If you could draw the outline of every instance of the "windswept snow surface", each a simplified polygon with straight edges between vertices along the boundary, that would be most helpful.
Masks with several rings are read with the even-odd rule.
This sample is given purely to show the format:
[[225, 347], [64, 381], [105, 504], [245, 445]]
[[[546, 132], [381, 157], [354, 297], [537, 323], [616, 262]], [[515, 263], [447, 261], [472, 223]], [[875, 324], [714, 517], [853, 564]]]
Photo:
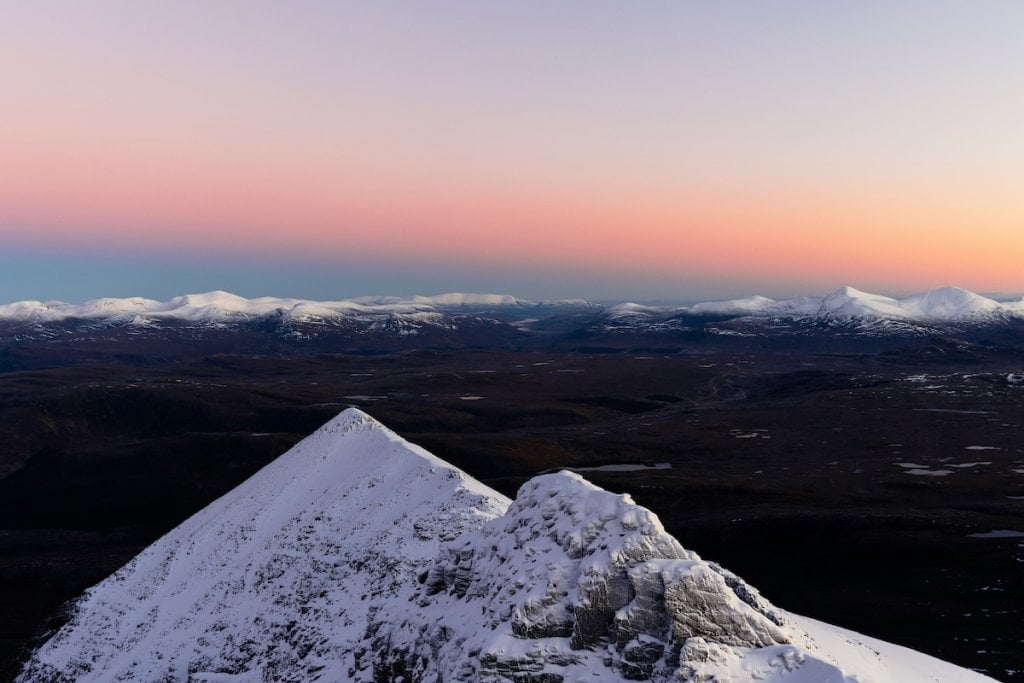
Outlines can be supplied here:
[[523, 485], [514, 503], [398, 436], [356, 409], [350, 409], [142, 552], [120, 571], [88, 591], [76, 605], [70, 622], [32, 656], [18, 681], [405, 681], [712, 681], [775, 681], [781, 683], [967, 683], [991, 679], [916, 652], [778, 610], [738, 577], [685, 549], [664, 530], [656, 516], [624, 495], [611, 494], [568, 472], [539, 476]]

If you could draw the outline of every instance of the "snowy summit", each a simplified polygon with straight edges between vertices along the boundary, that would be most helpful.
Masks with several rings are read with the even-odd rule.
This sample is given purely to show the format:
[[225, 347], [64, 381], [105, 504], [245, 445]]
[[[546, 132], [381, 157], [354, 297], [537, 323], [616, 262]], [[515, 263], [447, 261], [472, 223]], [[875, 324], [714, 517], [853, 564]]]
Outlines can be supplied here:
[[774, 681], [782, 683], [968, 683], [990, 679], [931, 657], [777, 609], [737, 576], [683, 548], [648, 510], [564, 471], [527, 481], [513, 502], [420, 448], [405, 441], [360, 411], [351, 408], [142, 552], [126, 566], [90, 590], [75, 605], [70, 622], [33, 654], [18, 681], [182, 681], [231, 683], [274, 681], [693, 681]]

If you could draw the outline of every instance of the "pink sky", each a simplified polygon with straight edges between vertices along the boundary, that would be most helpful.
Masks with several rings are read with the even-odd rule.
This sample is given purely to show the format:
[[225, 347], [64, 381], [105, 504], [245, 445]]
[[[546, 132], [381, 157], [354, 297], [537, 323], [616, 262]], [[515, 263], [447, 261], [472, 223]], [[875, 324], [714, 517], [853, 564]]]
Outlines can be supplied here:
[[87, 11], [74, 3], [28, 4], [5, 9], [0, 55], [5, 111], [0, 136], [0, 239], [14, 245], [215, 253], [225, 260], [252, 253], [329, 263], [332, 254], [404, 263], [495, 263], [511, 269], [568, 269], [585, 277], [636, 275], [663, 282], [653, 298], [699, 276], [733, 294], [739, 285], [765, 292], [793, 286], [823, 289], [846, 283], [907, 292], [951, 283], [983, 291], [1022, 291], [1020, 264], [1024, 258], [1024, 176], [1023, 95], [1013, 85], [1024, 70], [1024, 13], [1013, 8], [946, 15], [874, 8], [776, 12], [656, 7], [626, 15], [603, 4], [513, 9], [454, 3], [432, 13], [384, 4], [375, 8], [308, 3], [289, 15], [270, 3], [211, 8], [189, 2], [174, 10], [103, 1]]

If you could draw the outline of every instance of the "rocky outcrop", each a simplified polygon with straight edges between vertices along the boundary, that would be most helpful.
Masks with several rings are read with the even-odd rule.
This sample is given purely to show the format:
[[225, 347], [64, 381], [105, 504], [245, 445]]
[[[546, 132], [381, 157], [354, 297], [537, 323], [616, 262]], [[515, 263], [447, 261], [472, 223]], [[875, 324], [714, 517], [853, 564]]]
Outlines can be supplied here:
[[[707, 658], [717, 648], [760, 648], [790, 642], [778, 615], [755, 591], [736, 576], [684, 549], [661, 525], [656, 516], [624, 495], [616, 495], [593, 486], [574, 473], [563, 472], [537, 477], [523, 486], [507, 513], [446, 548], [440, 560], [419, 577], [422, 583], [415, 600], [425, 615], [443, 614], [452, 620], [459, 612], [475, 616], [484, 631], [468, 649], [479, 654], [457, 667], [471, 675], [465, 680], [559, 681], [583, 662], [594, 660], [627, 680], [672, 679], [691, 655]], [[407, 636], [396, 640], [418, 643], [411, 650], [424, 660], [437, 656], [437, 633], [430, 622], [421, 624], [418, 635], [411, 620], [398, 629]], [[430, 653], [417, 650], [424, 645], [431, 647]], [[449, 656], [461, 657], [454, 647]], [[389, 630], [383, 622], [376, 629]]]

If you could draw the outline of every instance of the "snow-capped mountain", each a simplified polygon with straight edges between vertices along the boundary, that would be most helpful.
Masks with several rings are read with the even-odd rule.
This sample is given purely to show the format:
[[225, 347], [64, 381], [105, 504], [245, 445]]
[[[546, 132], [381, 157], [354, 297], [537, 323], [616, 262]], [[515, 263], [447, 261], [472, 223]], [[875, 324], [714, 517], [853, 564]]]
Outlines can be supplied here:
[[742, 352], [770, 350], [787, 353], [797, 349], [827, 353], [881, 353], [938, 340], [952, 348], [996, 349], [1014, 354], [1024, 350], [1024, 301], [999, 302], [958, 288], [946, 288], [898, 300], [845, 287], [827, 295], [775, 300], [759, 296], [687, 306], [646, 305], [634, 303], [603, 305], [577, 300], [531, 302], [506, 295], [446, 294], [433, 297], [371, 297], [334, 301], [264, 297], [248, 299], [224, 292], [184, 295], [162, 302], [141, 298], [95, 300], [81, 304], [27, 301], [0, 306], [0, 369], [18, 369], [132, 356], [140, 364], [226, 353], [256, 355], [338, 353], [358, 354], [471, 349], [571, 352], [576, 350], [702, 352], [710, 348]]
[[[0, 321], [49, 322], [73, 319], [115, 323], [140, 323], [148, 321], [175, 321], [195, 323], [210, 323], [272, 317], [279, 319], [324, 319], [379, 315], [420, 315], [455, 310], [549, 309], [563, 307], [596, 307], [588, 301], [576, 300], [535, 303], [508, 295], [452, 293], [434, 296], [392, 297], [363, 297], [349, 300], [327, 301], [272, 297], [246, 298], [222, 291], [177, 296], [165, 302], [142, 298], [104, 298], [81, 303], [24, 301], [0, 305]], [[648, 306], [632, 303], [615, 304], [601, 309], [605, 317], [623, 320], [677, 314], [766, 317], [780, 316], [847, 319], [858, 318], [888, 318], [935, 322], [979, 320], [1001, 315], [1024, 315], [1024, 301], [999, 302], [957, 287], [947, 287], [900, 299], [864, 292], [846, 285], [824, 296], [808, 296], [778, 300], [757, 296], [734, 300], [699, 303], [689, 307]]]
[[789, 316], [845, 319], [864, 318], [882, 318], [905, 319], [930, 322], [979, 320], [1001, 314], [1020, 314], [1024, 309], [1020, 302], [1002, 303], [957, 287], [946, 287], [901, 299], [863, 292], [847, 285], [824, 296], [775, 300], [758, 296], [742, 299], [697, 304], [689, 309], [691, 313], [760, 316]]
[[202, 355], [211, 353], [338, 352], [391, 352], [423, 347], [439, 349], [474, 347], [507, 348], [526, 333], [518, 321], [538, 319], [532, 311], [547, 311], [551, 307], [504, 295], [446, 294], [433, 297], [378, 297], [333, 301], [270, 297], [247, 299], [224, 291], [179, 296], [163, 302], [142, 298], [102, 299], [81, 303], [26, 301], [0, 306], [0, 350], [7, 344], [60, 344], [73, 356], [85, 349], [99, 349], [100, 356], [109, 352], [159, 356]]
[[116, 322], [143, 322], [149, 320], [174, 320], [186, 322], [216, 322], [273, 316], [290, 318], [335, 317], [339, 318], [357, 314], [410, 314], [430, 312], [440, 308], [486, 308], [535, 305], [530, 302], [506, 295], [450, 293], [436, 296], [392, 297], [368, 297], [350, 300], [322, 301], [289, 298], [263, 297], [249, 299], [221, 291], [179, 296], [163, 302], [138, 297], [118, 299], [106, 298], [75, 304], [56, 301], [23, 301], [0, 306], [0, 320], [12, 320], [28, 322], [47, 322], [76, 319]]
[[[759, 296], [673, 307], [624, 304], [607, 307], [576, 334], [594, 344], [599, 339], [619, 339], [618, 344], [649, 345], [655, 337], [665, 343], [672, 339], [691, 347], [714, 342], [763, 349], [765, 344], [783, 350], [789, 345], [817, 344], [823, 351], [836, 351], [835, 344], [854, 344], [844, 351], [862, 351], [879, 347], [880, 340], [888, 340], [890, 348], [898, 348], [908, 338], [959, 338], [969, 343], [980, 340], [1017, 347], [1024, 332], [1024, 301], [1001, 302], [955, 287], [948, 287], [900, 299], [864, 292], [847, 285], [823, 296], [804, 296], [777, 300]], [[856, 349], [855, 341], [872, 340]]]
[[744, 315], [756, 314], [770, 311], [776, 302], [764, 296], [754, 295], [754, 296], [731, 300], [699, 303], [691, 307], [690, 312], [699, 315], [707, 314]]
[[70, 621], [30, 658], [18, 681], [545, 681], [774, 681], [782, 683], [963, 682], [991, 680], [934, 658], [779, 610], [737, 576], [685, 549], [664, 531], [656, 516], [624, 496], [603, 491], [570, 472], [542, 475], [526, 483], [513, 502], [434, 456], [398, 437], [362, 412], [351, 408], [155, 543], [119, 571], [90, 590], [76, 604]]

